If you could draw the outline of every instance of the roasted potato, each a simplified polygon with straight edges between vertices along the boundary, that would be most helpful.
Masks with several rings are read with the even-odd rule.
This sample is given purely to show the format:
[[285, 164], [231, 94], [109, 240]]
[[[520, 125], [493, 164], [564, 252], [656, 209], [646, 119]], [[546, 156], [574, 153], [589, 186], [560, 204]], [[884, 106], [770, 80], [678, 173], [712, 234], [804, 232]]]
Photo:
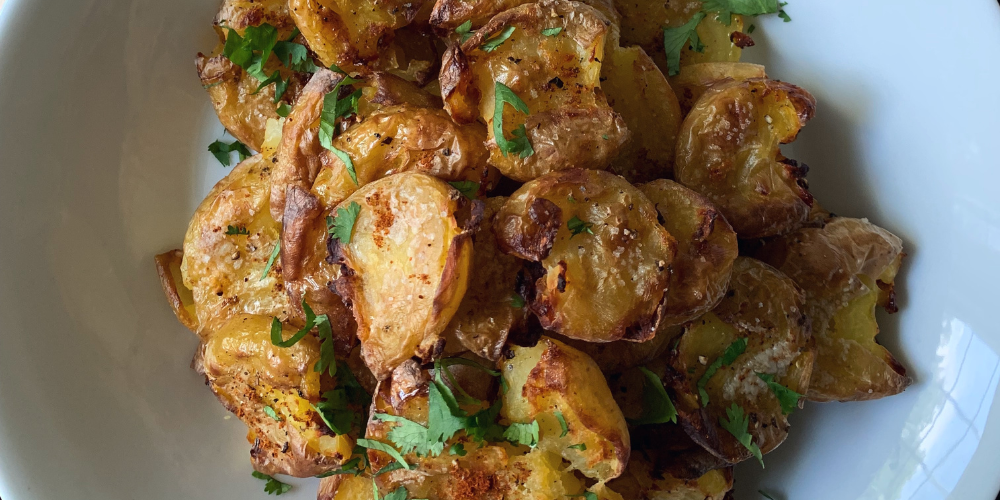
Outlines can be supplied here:
[[794, 140], [801, 128], [814, 115], [815, 99], [803, 89], [783, 82], [760, 79], [745, 80], [713, 86], [699, 99], [685, 119], [680, 133], [675, 164], [675, 176], [677, 181], [705, 196], [717, 206], [741, 238], [759, 238], [787, 233], [800, 227], [807, 217], [812, 199], [805, 179], [806, 167], [781, 155], [779, 146]]
[[[735, 422], [739, 419], [730, 413], [734, 407], [745, 414], [751, 424], [747, 430], [752, 438], [752, 444], [765, 454], [777, 447], [787, 436], [789, 425], [781, 403], [759, 374], [774, 376], [774, 381], [800, 394], [807, 392], [814, 357], [804, 307], [803, 293], [793, 281], [770, 266], [751, 258], [741, 257], [736, 260], [728, 293], [715, 309], [689, 324], [669, 354], [670, 384], [676, 396], [674, 401], [680, 424], [692, 439], [717, 458], [721, 465], [732, 465], [751, 457], [753, 453], [727, 430], [724, 421]], [[745, 351], [713, 373], [707, 371], [711, 366], [743, 338]]]
[[375, 112], [333, 140], [333, 146], [351, 157], [357, 182], [351, 176], [344, 162], [331, 152], [324, 150], [321, 154], [322, 167], [311, 189], [326, 207], [335, 205], [365, 184], [395, 173], [407, 171], [420, 171], [447, 181], [472, 181], [478, 183], [478, 193], [485, 193], [497, 179], [497, 173], [487, 165], [488, 152], [485, 147], [486, 129], [480, 124], [457, 125], [444, 110], [401, 105], [383, 109]]
[[434, 96], [415, 84], [400, 77], [386, 72], [374, 72], [364, 78], [358, 112], [363, 117], [369, 116], [377, 111], [392, 107], [403, 105], [424, 108], [442, 108], [442, 102], [439, 96]]
[[732, 81], [743, 81], [755, 78], [766, 78], [765, 67], [757, 64], [738, 62], [706, 62], [704, 63], [691, 64], [681, 68], [679, 74], [670, 78], [669, 83], [676, 94], [683, 115], [687, 115], [699, 98], [712, 86], [721, 83]]
[[[320, 355], [319, 340], [308, 334], [292, 347], [280, 347], [273, 345], [270, 336], [272, 317], [243, 314], [235, 317], [203, 342], [196, 356], [194, 366], [206, 378], [210, 387], [224, 406], [242, 420], [251, 429], [247, 439], [252, 443], [251, 460], [255, 469], [266, 474], [284, 474], [300, 477], [313, 476], [336, 468], [351, 455], [354, 443], [349, 435], [337, 435], [328, 429], [312, 405], [321, 399], [321, 374], [313, 369]], [[294, 336], [295, 329], [284, 325], [283, 338]]]
[[181, 265], [183, 261], [183, 250], [175, 249], [155, 256], [155, 263], [160, 282], [169, 304], [175, 315], [182, 324], [193, 332], [198, 332], [198, 323], [193, 294], [191, 290], [184, 286]]
[[279, 39], [285, 39], [295, 30], [295, 25], [289, 13], [287, 0], [223, 0], [222, 4], [214, 19], [213, 24], [217, 32], [224, 37], [224, 28], [232, 29], [243, 35], [247, 27], [269, 24], [278, 29]]
[[[505, 395], [501, 415], [511, 421], [520, 422], [538, 421], [543, 436], [538, 448], [559, 453], [576, 469], [589, 478], [604, 482], [621, 474], [629, 460], [630, 444], [629, 434], [623, 417], [597, 364], [584, 353], [548, 337], [542, 337], [534, 347], [512, 346], [506, 358], [500, 362], [501, 373], [509, 388]], [[555, 415], [556, 411], [561, 411], [569, 430], [562, 436], [560, 423]], [[584, 450], [569, 447], [581, 443], [585, 444]]]
[[[488, 22], [492, 17], [505, 11], [530, 2], [530, 0], [437, 0], [430, 15], [430, 24], [439, 30], [443, 35], [453, 31], [465, 22], [471, 22], [472, 27], [479, 28]], [[582, 0], [581, 2], [595, 8], [614, 24], [619, 24], [620, 17], [611, 0]]]
[[528, 313], [526, 308], [515, 303], [517, 275], [523, 265], [521, 260], [501, 252], [493, 232], [495, 216], [506, 201], [506, 197], [494, 197], [486, 200], [482, 224], [472, 235], [475, 251], [473, 256], [469, 286], [458, 310], [446, 329], [445, 334], [454, 338], [461, 346], [479, 356], [494, 361], [499, 358], [509, 333], [525, 327]]
[[269, 185], [272, 171], [270, 159], [256, 154], [237, 165], [230, 174], [217, 183], [195, 212], [184, 239], [182, 268], [183, 286], [192, 291], [197, 321], [197, 333], [203, 337], [239, 313], [274, 316], [284, 321], [290, 316], [291, 308], [281, 277], [281, 261], [275, 258], [269, 270], [267, 265], [278, 244], [281, 227], [271, 216], [268, 207]]
[[607, 483], [607, 488], [629, 500], [723, 500], [733, 486], [733, 474], [731, 468], [713, 470], [696, 479], [680, 479], [656, 469], [653, 460], [648, 455], [655, 452], [645, 450], [633, 453], [624, 475]]
[[693, 319], [714, 308], [726, 292], [734, 261], [738, 253], [737, 237], [731, 226], [706, 198], [673, 181], [663, 179], [637, 186], [655, 206], [661, 217], [662, 224], [678, 242], [678, 253], [671, 267], [671, 273], [662, 322], [667, 325], [678, 325]]
[[[575, 168], [605, 169], [628, 139], [626, 123], [608, 104], [600, 88], [601, 64], [609, 20], [595, 9], [580, 3], [563, 0], [544, 0], [539, 3], [525, 4], [497, 15], [461, 45], [461, 49], [452, 48], [445, 54], [440, 77], [442, 94], [448, 110], [456, 121], [463, 122], [478, 118], [487, 124], [491, 164], [505, 175], [519, 181], [526, 181], [552, 171]], [[496, 88], [503, 84], [527, 106], [519, 111], [508, 101], [499, 114], [503, 123], [495, 123]], [[541, 30], [563, 28], [557, 35], [545, 36]], [[504, 136], [496, 138], [497, 130]]]
[[809, 399], [819, 401], [849, 401], [875, 399], [902, 392], [910, 383], [904, 367], [876, 339], [879, 329], [875, 316], [876, 304], [895, 313], [894, 280], [904, 255], [901, 239], [863, 219], [835, 217], [821, 227], [804, 228], [766, 244], [759, 255], [795, 280], [805, 290], [805, 312], [812, 322], [813, 334], [816, 340], [816, 363], [808, 394]]
[[642, 365], [661, 357], [668, 349], [671, 341], [675, 339], [683, 330], [680, 326], [674, 325], [668, 326], [661, 322], [655, 336], [651, 339], [644, 342], [635, 342], [624, 340], [620, 340], [604, 343], [597, 343], [562, 337], [557, 339], [589, 355], [598, 365], [601, 371], [607, 375], [617, 374], [634, 367]]
[[360, 206], [349, 243], [332, 238], [328, 241], [332, 261], [341, 266], [341, 274], [333, 284], [337, 292], [353, 310], [365, 361], [375, 376], [381, 380], [403, 361], [415, 356], [428, 362], [441, 353], [444, 346], [443, 331], [457, 310], [466, 290], [472, 254], [471, 230], [479, 223], [475, 214], [468, 217], [470, 226], [462, 227], [455, 215], [467, 200], [443, 181], [421, 173], [405, 172], [368, 183], [337, 206], [347, 211], [352, 203]]
[[677, 250], [676, 240], [658, 223], [655, 207], [640, 191], [618, 176], [603, 171], [575, 169], [551, 173], [527, 183], [515, 192], [497, 215], [495, 230], [501, 251], [535, 263], [525, 273], [520, 292], [545, 329], [576, 339], [599, 342], [623, 339], [640, 342], [652, 338], [660, 321], [672, 263]]

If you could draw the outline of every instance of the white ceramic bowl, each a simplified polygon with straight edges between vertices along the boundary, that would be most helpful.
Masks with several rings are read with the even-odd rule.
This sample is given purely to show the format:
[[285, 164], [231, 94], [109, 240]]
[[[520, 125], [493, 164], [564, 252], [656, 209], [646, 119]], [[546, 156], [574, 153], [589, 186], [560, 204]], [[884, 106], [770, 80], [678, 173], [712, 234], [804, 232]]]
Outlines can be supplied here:
[[[0, 496], [7, 500], [235, 499], [264, 498], [261, 481], [251, 478], [243, 426], [227, 414], [188, 365], [197, 341], [172, 317], [157, 283], [152, 255], [179, 246], [191, 212], [213, 181], [226, 174], [205, 149], [223, 132], [195, 75], [193, 57], [215, 44], [210, 24], [217, 0], [6, 0], [0, 11], [0, 311]], [[994, 407], [1000, 371], [1000, 294], [1000, 184], [996, 148], [1000, 141], [1000, 14], [996, 0], [791, 0], [792, 23], [760, 18], [748, 59], [766, 63], [771, 76], [803, 85], [819, 98], [818, 114], [787, 154], [811, 165], [810, 181], [817, 198], [838, 214], [868, 217], [904, 238], [908, 254], [901, 281], [901, 313], [881, 319], [883, 340], [910, 369], [916, 383], [900, 396], [867, 403], [811, 405], [792, 417], [793, 431], [785, 445], [767, 457], [765, 472], [751, 462], [737, 468], [737, 499], [758, 499], [758, 487], [778, 499], [926, 499], [993, 500], [1000, 483], [1000, 407]], [[285, 498], [313, 499], [316, 480], [292, 480], [299, 487]]]

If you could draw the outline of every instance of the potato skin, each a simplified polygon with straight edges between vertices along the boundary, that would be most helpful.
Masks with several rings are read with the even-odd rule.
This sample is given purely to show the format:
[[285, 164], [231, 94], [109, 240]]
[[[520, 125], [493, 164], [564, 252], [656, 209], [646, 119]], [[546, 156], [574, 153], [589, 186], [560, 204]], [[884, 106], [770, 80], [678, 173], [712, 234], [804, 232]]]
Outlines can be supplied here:
[[733, 470], [729, 468], [712, 470], [695, 479], [682, 479], [657, 470], [653, 461], [645, 452], [636, 452], [631, 456], [627, 469], [622, 476], [607, 483], [607, 488], [619, 494], [623, 498], [633, 500], [724, 500], [733, 487]]
[[[443, 36], [450, 34], [456, 28], [467, 21], [472, 21], [472, 28], [479, 28], [488, 22], [492, 17], [505, 11], [530, 2], [530, 0], [437, 0], [430, 15], [430, 23]], [[581, 2], [597, 9], [614, 24], [619, 24], [619, 16], [611, 0], [585, 0]]]
[[662, 224], [678, 242], [678, 254], [671, 266], [671, 273], [662, 322], [666, 325], [678, 325], [696, 318], [714, 308], [723, 297], [728, 287], [734, 261], [738, 254], [737, 237], [731, 226], [708, 199], [673, 181], [661, 179], [637, 187], [653, 202], [662, 219]]
[[805, 310], [812, 321], [817, 359], [807, 398], [817, 401], [851, 401], [877, 399], [902, 392], [911, 382], [904, 367], [875, 338], [879, 331], [874, 315], [875, 305], [881, 305], [890, 312], [895, 312], [893, 282], [903, 256], [902, 240], [889, 232], [863, 219], [834, 217], [820, 227], [807, 227], [766, 244], [757, 255], [784, 272], [803, 288], [806, 297]]
[[172, 311], [183, 325], [193, 332], [197, 332], [198, 326], [193, 295], [190, 289], [184, 287], [181, 269], [181, 264], [183, 260], [183, 250], [176, 249], [157, 255], [154, 259], [157, 272], [161, 285]]
[[474, 216], [470, 227], [461, 228], [455, 216], [465, 198], [444, 182], [422, 173], [404, 172], [367, 184], [343, 201], [338, 207], [347, 207], [353, 202], [361, 206], [350, 243], [344, 244], [331, 237], [328, 243], [331, 261], [341, 266], [340, 276], [334, 283], [334, 289], [353, 310], [365, 361], [377, 379], [384, 379], [403, 361], [415, 356], [427, 362], [441, 355], [444, 345], [442, 333], [456, 311], [466, 290], [472, 254], [472, 241], [468, 230], [478, 225], [478, 218]]
[[[751, 453], [720, 425], [720, 418], [726, 417], [726, 409], [735, 403], [743, 408], [751, 422], [760, 422], [768, 425], [751, 426], [749, 433], [765, 455], [779, 445], [787, 436], [789, 425], [777, 399], [756, 373], [773, 374], [777, 382], [801, 394], [807, 391], [814, 358], [807, 319], [803, 312], [804, 294], [793, 281], [770, 266], [752, 258], [740, 257], [735, 262], [729, 292], [714, 310], [689, 325], [668, 358], [671, 372], [670, 385], [674, 391], [679, 424], [693, 440], [718, 459], [720, 466], [733, 465], [751, 457]], [[709, 365], [720, 356], [738, 338], [747, 338], [748, 346], [733, 364], [721, 368], [704, 386], [711, 401], [705, 407], [696, 386]]]
[[751, 79], [714, 86], [702, 96], [685, 119], [679, 136], [675, 169], [676, 180], [703, 195], [716, 204], [741, 238], [758, 238], [778, 235], [797, 229], [806, 220], [812, 200], [804, 178], [807, 168], [781, 156], [779, 146], [794, 140], [801, 128], [814, 115], [815, 99], [803, 89], [786, 83], [760, 79]]
[[683, 115], [687, 115], [698, 100], [710, 87], [717, 84], [732, 81], [742, 81], [754, 78], [767, 78], [764, 66], [756, 64], [741, 62], [704, 62], [681, 67], [679, 74], [670, 78], [669, 82], [677, 96]]
[[[441, 69], [442, 95], [453, 118], [460, 122], [471, 118], [471, 109], [478, 103], [478, 118], [488, 126], [490, 163], [507, 176], [519, 181], [526, 181], [552, 171], [574, 167], [605, 169], [629, 137], [624, 120], [608, 106], [600, 87], [600, 71], [609, 20], [595, 9], [579, 3], [562, 0], [543, 0], [542, 2], [522, 5], [497, 15], [461, 45], [460, 55], [455, 49], [446, 54]], [[506, 85], [525, 102], [530, 112], [527, 116], [505, 104], [503, 114], [503, 133], [510, 138], [515, 128], [523, 124], [535, 154], [522, 158], [517, 154], [505, 155], [497, 146], [492, 129], [495, 101], [495, 81]], [[482, 44], [511, 25], [516, 29], [509, 38], [490, 53], [481, 49]], [[560, 26], [564, 30], [556, 36], [543, 36], [541, 30]]]
[[[664, 296], [669, 280], [669, 267], [676, 253], [676, 242], [658, 222], [655, 207], [643, 194], [620, 177], [603, 171], [573, 169], [549, 174], [527, 183], [512, 195], [498, 215], [495, 230], [500, 247], [504, 252], [535, 262], [522, 279], [521, 293], [545, 329], [573, 338], [595, 342], [607, 342], [620, 339], [642, 342], [653, 336], [660, 321]], [[575, 218], [592, 225], [591, 231], [573, 235], [567, 224]]]
[[626, 340], [620, 340], [604, 343], [597, 343], [584, 341], [563, 337], [555, 337], [570, 346], [583, 352], [592, 358], [598, 365], [603, 374], [610, 376], [617, 374], [638, 366], [643, 365], [658, 359], [669, 349], [670, 343], [683, 331], [682, 327], [675, 325], [668, 326], [661, 322], [654, 337], [644, 342], [634, 342]]

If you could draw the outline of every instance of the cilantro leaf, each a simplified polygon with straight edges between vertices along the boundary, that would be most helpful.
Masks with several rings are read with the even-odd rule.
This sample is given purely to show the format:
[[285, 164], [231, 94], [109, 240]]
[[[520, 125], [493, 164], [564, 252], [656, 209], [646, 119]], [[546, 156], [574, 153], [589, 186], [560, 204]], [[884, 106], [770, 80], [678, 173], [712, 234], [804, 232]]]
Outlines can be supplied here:
[[360, 90], [355, 91], [344, 101], [339, 100], [339, 91], [342, 86], [351, 85], [359, 81], [348, 76], [344, 76], [329, 93], [324, 96], [324, 102], [321, 114], [318, 137], [321, 145], [335, 154], [344, 164], [353, 181], [358, 185], [354, 164], [346, 153], [333, 146], [332, 141], [336, 134], [336, 120], [357, 112], [357, 104], [360, 97]]
[[279, 117], [286, 118], [288, 117], [291, 111], [291, 107], [286, 103], [282, 103], [277, 107], [276, 112]]
[[225, 234], [228, 235], [249, 235], [249, 233], [245, 226], [238, 226], [228, 225]]
[[337, 208], [337, 216], [331, 220], [328, 219], [328, 232], [335, 238], [345, 245], [350, 243], [354, 226], [360, 211], [360, 206], [356, 201], [352, 201], [344, 208]]
[[317, 317], [307, 303], [303, 300], [302, 305], [306, 318], [305, 325], [291, 337], [287, 340], [282, 341], [282, 326], [280, 322], [277, 318], [272, 318], [271, 335], [271, 341], [274, 346], [285, 348], [292, 347], [309, 333], [320, 321], [328, 323], [328, 318], [325, 314]]
[[359, 457], [355, 457], [346, 462], [338, 469], [327, 472], [314, 476], [318, 478], [323, 478], [341, 474], [349, 474], [360, 475], [362, 471], [358, 466], [361, 460]]
[[738, 440], [737, 441], [749, 450], [753, 456], [757, 458], [763, 468], [762, 454], [757, 444], [752, 442], [752, 435], [748, 433], [749, 418], [741, 407], [734, 403], [731, 407], [726, 410], [728, 420], [720, 416], [720, 425]]
[[505, 428], [497, 422], [502, 406], [502, 398], [498, 398], [491, 406], [476, 413], [467, 418], [465, 431], [467, 436], [479, 443], [499, 441], [503, 439]]
[[459, 34], [463, 43], [472, 36], [472, 20], [467, 20], [455, 29], [455, 33]]
[[583, 493], [578, 495], [569, 495], [570, 498], [582, 497], [586, 500], [599, 500], [599, 498], [597, 494], [593, 492], [589, 491], [587, 491]]
[[275, 242], [275, 245], [271, 253], [260, 278], [258, 281], [262, 281], [266, 278], [274, 264], [275, 261], [280, 253], [280, 244], [281, 242], [280, 239]]
[[761, 373], [757, 372], [757, 376], [766, 383], [769, 388], [777, 398], [781, 406], [783, 414], [787, 415], [798, 408], [798, 404], [803, 395], [798, 393], [779, 383], [774, 380], [774, 375]]
[[323, 393], [323, 400], [315, 405], [311, 405], [327, 426], [335, 433], [339, 435], [348, 434], [351, 430], [352, 426], [355, 422], [360, 420], [360, 415], [349, 408], [349, 402], [346, 391], [341, 388]]
[[503, 437], [512, 444], [529, 446], [533, 448], [538, 445], [539, 433], [539, 426], [537, 420], [534, 420], [530, 423], [513, 423], [503, 432]]
[[[435, 443], [443, 444], [457, 432], [466, 426], [463, 413], [457, 406], [453, 396], [440, 380], [440, 373], [438, 379], [431, 382], [428, 387], [428, 404], [429, 408], [428, 419], [428, 440]], [[446, 395], [451, 397], [446, 399]]]
[[592, 229], [593, 225], [592, 223], [583, 221], [576, 216], [574, 216], [567, 222], [567, 226], [572, 234], [570, 238], [571, 239], [577, 235], [585, 232], [593, 235], [594, 233]]
[[643, 388], [643, 411], [639, 418], [628, 422], [634, 425], [657, 424], [670, 422], [677, 423], [677, 412], [665, 389], [661, 380], [655, 373], [644, 367], [639, 367], [645, 377]]
[[514, 138], [510, 140], [505, 138], [503, 130], [503, 116], [504, 104], [509, 104], [516, 110], [525, 114], [530, 114], [529, 108], [512, 90], [498, 80], [495, 84], [495, 104], [492, 128], [494, 135], [494, 140], [504, 156], [513, 153], [519, 154], [521, 158], [525, 158], [535, 153], [526, 135], [526, 129], [524, 124], [517, 127], [512, 134]]
[[704, 49], [696, 30], [697, 26], [707, 15], [703, 12], [698, 12], [688, 22], [681, 26], [673, 28], [663, 28], [664, 47], [667, 60], [668, 72], [668, 76], [674, 76], [679, 74], [681, 53], [684, 48], [690, 45], [693, 50], [700, 52]]
[[328, 316], [324, 314], [317, 317], [316, 325], [318, 329], [320, 341], [320, 358], [314, 366], [314, 371], [321, 373], [327, 371], [332, 378], [337, 375], [337, 362], [335, 356], [335, 349], [332, 328]]
[[396, 470], [404, 468], [402, 464], [394, 461], [388, 464], [377, 471], [372, 475], [377, 477], [377, 476]]
[[319, 69], [308, 56], [308, 49], [302, 44], [292, 42], [290, 41], [278, 41], [273, 48], [273, 52], [285, 67], [297, 72], [310, 73], [314, 73]]
[[569, 428], [564, 416], [561, 411], [555, 410], [554, 414], [558, 421], [560, 425], [561, 429], [561, 433], [559, 437], [564, 437], [568, 434]]
[[507, 26], [496, 36], [484, 42], [480, 48], [484, 51], [488, 53], [493, 51], [497, 48], [509, 38], [515, 30], [515, 26]]
[[512, 293], [510, 300], [512, 307], [517, 308], [523, 308], [525, 305], [525, 301], [523, 297], [517, 293]]
[[388, 494], [383, 497], [383, 500], [406, 500], [407, 498], [408, 492], [405, 487], [400, 487]]
[[[791, 22], [792, 20], [785, 10], [782, 9], [778, 11], [778, 16], [785, 22]], [[778, 4], [781, 6], [787, 5], [787, 3], [780, 3], [782, 4]]]
[[347, 153], [335, 147], [332, 144], [326, 147], [339, 159], [343, 162], [349, 175], [356, 185], [359, 185], [357, 178], [355, 167], [351, 158]]
[[467, 181], [457, 181], [449, 182], [450, 185], [460, 192], [467, 198], [471, 200], [475, 200], [480, 187], [480, 183], [466, 180]]
[[462, 443], [454, 443], [449, 449], [449, 453], [453, 455], [464, 456], [468, 453], [465, 451], [464, 446]]
[[278, 415], [276, 411], [270, 406], [265, 406], [263, 410], [266, 415], [279, 422], [283, 421], [282, 417]]
[[408, 454], [415, 451], [422, 456], [430, 455], [430, 444], [428, 443], [427, 428], [406, 418], [382, 413], [375, 413], [374, 417], [379, 420], [398, 424], [391, 428], [387, 434], [387, 438], [391, 440], [396, 446], [400, 448], [402, 454]]
[[772, 496], [762, 490], [758, 490], [758, 493], [764, 497], [769, 500], [775, 500]]
[[551, 37], [559, 34], [563, 31], [563, 27], [555, 27], [553, 28], [548, 28], [544, 29], [541, 31], [542, 35]]
[[581, 451], [585, 451], [587, 448], [585, 443], [578, 443], [580, 444], [576, 444], [568, 446], [568, 448], [572, 449], [576, 449]]
[[362, 447], [384, 452], [388, 454], [405, 468], [409, 470], [413, 468], [408, 464], [397, 450], [388, 444], [373, 440], [365, 439], [358, 439], [357, 444]]
[[697, 383], [698, 391], [704, 407], [709, 404], [709, 396], [705, 388], [710, 379], [714, 376], [717, 371], [724, 366], [731, 365], [738, 357], [744, 353], [747, 347], [747, 338], [740, 338], [729, 345], [721, 356], [711, 363]]
[[269, 494], [280, 495], [286, 493], [292, 489], [291, 485], [279, 481], [268, 475], [255, 471], [251, 475], [256, 478], [267, 481], [265, 485], [265, 492]]
[[231, 166], [231, 153], [235, 151], [239, 156], [241, 162], [251, 155], [250, 150], [238, 140], [228, 144], [218, 140], [209, 145], [208, 149], [225, 168]]

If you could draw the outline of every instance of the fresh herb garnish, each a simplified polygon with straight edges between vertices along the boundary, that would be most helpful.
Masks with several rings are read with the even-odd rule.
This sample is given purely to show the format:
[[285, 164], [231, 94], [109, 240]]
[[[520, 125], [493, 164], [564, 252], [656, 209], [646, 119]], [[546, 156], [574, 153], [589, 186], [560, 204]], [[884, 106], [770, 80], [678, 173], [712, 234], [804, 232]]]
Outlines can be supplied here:
[[512, 444], [528, 446], [533, 448], [538, 445], [539, 435], [539, 426], [536, 419], [529, 423], [512, 423], [504, 432], [503, 437]]
[[758, 490], [758, 493], [764, 497], [769, 500], [775, 500], [772, 496], [762, 490]]
[[388, 444], [373, 440], [365, 439], [358, 439], [357, 444], [365, 448], [381, 451], [390, 455], [395, 461], [400, 463], [405, 469], [412, 469], [412, 467], [406, 462], [401, 454], [394, 448]]
[[583, 493], [578, 495], [569, 495], [569, 498], [583, 497], [586, 500], [599, 500], [599, 498], [597, 494], [593, 492], [589, 491], [587, 491]]
[[464, 449], [464, 445], [461, 443], [454, 443], [449, 449], [449, 453], [453, 455], [461, 456], [465, 456], [468, 452]]
[[[778, 16], [785, 22], [791, 22], [792, 20], [785, 10], [782, 9], [778, 11]], [[787, 1], [779, 4], [779, 6], [783, 7], [783, 6], [787, 5]]]
[[[314, 371], [322, 373], [326, 370], [332, 378], [337, 375], [337, 363], [335, 355], [335, 350], [332, 327], [329, 320], [329, 316], [324, 314], [316, 317], [316, 325], [318, 329], [320, 341], [320, 358], [314, 366]], [[303, 301], [304, 307], [306, 307]]]
[[555, 410], [554, 414], [560, 425], [561, 431], [560, 437], [564, 437], [569, 433], [569, 428], [564, 416], [561, 411]]
[[278, 347], [285, 348], [292, 347], [308, 334], [320, 322], [329, 323], [328, 317], [324, 315], [317, 317], [307, 303], [303, 300], [302, 306], [305, 313], [306, 319], [305, 325], [287, 340], [282, 341], [282, 323], [275, 317], [272, 318], [271, 335], [271, 340], [272, 344]]
[[481, 49], [488, 53], [493, 51], [497, 48], [509, 38], [515, 30], [515, 26], [507, 26], [496, 36], [488, 40], [482, 44]]
[[576, 216], [573, 216], [567, 223], [567, 228], [572, 232], [570, 239], [581, 233], [585, 232], [593, 235], [594, 233], [592, 229], [593, 223], [583, 221]]
[[544, 29], [541, 31], [542, 35], [551, 37], [559, 34], [563, 31], [563, 27], [554, 27], [552, 28], [548, 28]]
[[231, 152], [237, 152], [239, 156], [239, 161], [241, 162], [251, 155], [251, 151], [243, 144], [238, 140], [228, 144], [218, 140], [209, 145], [208, 149], [225, 168], [231, 166]]
[[286, 103], [282, 102], [276, 109], [276, 113], [279, 117], [286, 118], [288, 117], [291, 111], [291, 107]]
[[455, 33], [459, 34], [463, 43], [467, 40], [472, 36], [472, 20], [467, 20], [455, 29]]
[[271, 253], [260, 278], [258, 281], [262, 281], [266, 278], [274, 264], [275, 261], [280, 253], [280, 239], [276, 240], [275, 245]]
[[757, 458], [763, 468], [762, 454], [758, 445], [752, 442], [753, 436], [748, 433], [749, 417], [741, 407], [734, 403], [731, 407], [726, 410], [728, 420], [720, 416], [720, 422], [721, 426], [737, 439], [740, 443], [750, 451], [753, 456]]
[[318, 478], [323, 478], [341, 474], [347, 474], [360, 475], [364, 470], [358, 467], [361, 461], [361, 458], [355, 457], [344, 463], [340, 469], [330, 471], [314, 476]]
[[377, 471], [372, 475], [376, 477], [389, 472], [400, 469], [405, 468], [402, 464], [394, 461], [383, 467]]
[[266, 415], [279, 422], [284, 421], [271, 406], [265, 406], [263, 410]]
[[774, 375], [761, 373], [757, 372], [757, 376], [766, 383], [769, 388], [778, 400], [781, 406], [783, 414], [787, 415], [798, 408], [798, 404], [803, 395], [798, 393], [779, 383], [774, 380]]
[[[404, 487], [400, 487], [395, 490], [385, 496], [384, 496], [382, 500], [407, 500], [408, 490]], [[378, 500], [377, 495], [375, 500]]]
[[318, 137], [321, 145], [335, 154], [344, 164], [353, 181], [358, 184], [354, 164], [347, 153], [333, 146], [332, 141], [336, 134], [336, 119], [344, 118], [357, 113], [357, 107], [361, 93], [360, 89], [356, 90], [345, 99], [339, 99], [339, 91], [342, 86], [351, 85], [359, 81], [348, 76], [344, 76], [329, 93], [324, 96], [324, 102], [321, 114]]
[[695, 51], [701, 52], [705, 49], [696, 31], [697, 26], [707, 15], [703, 12], [698, 12], [688, 22], [681, 26], [673, 28], [663, 28], [664, 47], [667, 60], [668, 76], [674, 76], [680, 73], [680, 59], [682, 50], [689, 46]]
[[475, 200], [480, 187], [480, 183], [466, 180], [467, 181], [457, 181], [449, 182], [449, 184], [470, 200]]
[[271, 476], [255, 471], [251, 475], [256, 478], [267, 481], [264, 489], [267, 494], [280, 495], [286, 493], [292, 489], [292, 485], [281, 482], [275, 479]]
[[250, 26], [246, 28], [242, 37], [233, 29], [224, 26], [227, 30], [227, 34], [223, 54], [235, 64], [245, 70], [250, 75], [262, 82], [268, 79], [268, 75], [264, 74], [263, 67], [278, 40], [278, 33], [276, 28], [269, 24], [265, 23], [258, 26]]
[[709, 396], [705, 388], [710, 379], [714, 376], [717, 371], [724, 366], [731, 365], [738, 357], [744, 353], [747, 347], [747, 338], [740, 338], [729, 345], [721, 356], [711, 363], [697, 383], [698, 390], [703, 406], [709, 405]]
[[568, 446], [568, 448], [575, 449], [582, 451], [586, 451], [587, 447], [585, 443], [580, 443]]
[[353, 229], [361, 208], [357, 202], [352, 201], [345, 207], [337, 208], [336, 217], [328, 217], [327, 221], [328, 233], [345, 245], [351, 242]]
[[525, 305], [525, 300], [520, 294], [516, 293], [512, 293], [510, 300], [511, 307], [518, 308], [523, 308]]
[[495, 84], [495, 104], [492, 128], [497, 146], [506, 157], [509, 153], [519, 154], [522, 159], [534, 154], [534, 151], [527, 137], [525, 124], [521, 124], [512, 131], [513, 139], [508, 140], [504, 135], [503, 128], [503, 116], [504, 104], [509, 104], [516, 110], [525, 114], [530, 114], [529, 109], [524, 101], [519, 98], [512, 90], [498, 80]]
[[249, 233], [245, 226], [238, 226], [228, 225], [225, 234], [228, 235], [249, 235]]
[[629, 423], [635, 425], [658, 424], [670, 422], [677, 423], [677, 412], [665, 389], [660, 377], [645, 367], [640, 367], [640, 371], [644, 374], [642, 414], [636, 419], [629, 419]]

